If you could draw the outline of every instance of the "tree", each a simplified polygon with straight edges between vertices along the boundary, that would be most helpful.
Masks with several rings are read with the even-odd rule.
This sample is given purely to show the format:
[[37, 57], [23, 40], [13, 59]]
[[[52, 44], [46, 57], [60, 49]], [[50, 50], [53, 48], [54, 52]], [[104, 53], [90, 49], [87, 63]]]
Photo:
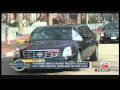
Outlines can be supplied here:
[[79, 12], [77, 15], [77, 24], [81, 24], [81, 14]]
[[66, 24], [69, 24], [69, 13], [66, 13]]
[[22, 35], [23, 31], [23, 14], [22, 13], [18, 13], [18, 21], [19, 27], [18, 25], [18, 30]]
[[52, 13], [49, 13], [48, 16], [48, 25], [53, 25], [53, 22]]

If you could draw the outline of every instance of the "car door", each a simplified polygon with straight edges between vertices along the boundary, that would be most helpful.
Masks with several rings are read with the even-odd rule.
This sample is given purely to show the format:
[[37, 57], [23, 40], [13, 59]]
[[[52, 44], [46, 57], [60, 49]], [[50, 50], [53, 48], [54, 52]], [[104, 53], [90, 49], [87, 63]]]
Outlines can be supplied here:
[[[81, 46], [82, 52], [81, 51], [82, 55], [82, 58], [85, 59], [88, 57], [90, 52], [89, 51], [90, 42], [90, 38], [88, 37], [87, 36], [88, 36], [88, 32], [85, 27], [86, 26], [81, 26], [79, 27], [78, 28], [78, 33], [83, 37], [83, 41], [80, 46]], [[86, 35], [86, 38], [85, 36]]]
[[93, 33], [87, 25], [85, 27], [88, 33], [89, 43], [89, 56], [91, 56], [91, 55], [94, 51], [96, 47], [97, 39], [97, 38], [96, 34]]

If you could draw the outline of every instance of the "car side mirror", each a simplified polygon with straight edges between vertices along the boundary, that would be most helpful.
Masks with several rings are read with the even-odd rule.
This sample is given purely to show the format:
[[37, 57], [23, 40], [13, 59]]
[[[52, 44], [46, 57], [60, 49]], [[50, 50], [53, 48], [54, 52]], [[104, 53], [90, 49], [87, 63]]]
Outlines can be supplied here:
[[88, 38], [88, 34], [83, 34], [82, 37], [84, 38]]

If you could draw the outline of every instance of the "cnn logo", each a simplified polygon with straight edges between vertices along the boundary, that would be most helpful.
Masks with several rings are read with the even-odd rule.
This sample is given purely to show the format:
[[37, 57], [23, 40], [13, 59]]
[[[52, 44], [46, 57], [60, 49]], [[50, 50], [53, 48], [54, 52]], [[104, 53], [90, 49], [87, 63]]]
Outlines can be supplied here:
[[105, 69], [109, 69], [110, 67], [110, 62], [100, 62], [100, 68]]

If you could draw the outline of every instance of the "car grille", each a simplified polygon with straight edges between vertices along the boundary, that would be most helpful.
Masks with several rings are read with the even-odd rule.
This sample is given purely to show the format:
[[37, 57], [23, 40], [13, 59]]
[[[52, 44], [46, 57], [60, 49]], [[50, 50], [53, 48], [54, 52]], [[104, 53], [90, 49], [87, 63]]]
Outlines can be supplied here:
[[109, 37], [115, 37], [115, 36], [119, 37], [119, 34], [115, 33], [111, 33], [110, 35], [110, 33], [106, 33], [106, 36]]
[[118, 36], [116, 35], [118, 34], [115, 33], [111, 34], [111, 36]]
[[49, 50], [24, 50], [23, 52], [23, 56], [26, 58], [48, 58], [57, 57], [59, 52], [59, 49], [51, 49], [53, 50], [47, 49]]

